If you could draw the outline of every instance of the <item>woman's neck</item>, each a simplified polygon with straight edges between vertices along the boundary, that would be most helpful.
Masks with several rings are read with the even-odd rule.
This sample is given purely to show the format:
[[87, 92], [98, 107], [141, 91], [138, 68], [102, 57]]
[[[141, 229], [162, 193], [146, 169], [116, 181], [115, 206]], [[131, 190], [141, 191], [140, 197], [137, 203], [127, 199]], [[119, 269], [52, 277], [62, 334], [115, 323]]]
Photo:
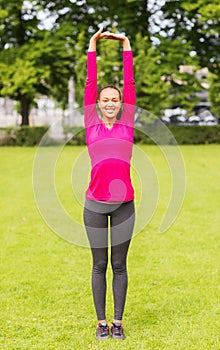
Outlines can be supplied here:
[[116, 118], [112, 118], [110, 119], [103, 117], [103, 121], [105, 125], [108, 129], [111, 129], [115, 123], [116, 122]]

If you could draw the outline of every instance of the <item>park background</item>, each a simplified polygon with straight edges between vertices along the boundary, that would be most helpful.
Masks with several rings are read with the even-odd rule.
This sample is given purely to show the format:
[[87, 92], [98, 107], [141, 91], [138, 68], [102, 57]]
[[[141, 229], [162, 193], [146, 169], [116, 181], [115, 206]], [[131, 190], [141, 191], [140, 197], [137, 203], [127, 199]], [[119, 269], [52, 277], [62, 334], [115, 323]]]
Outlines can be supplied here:
[[[134, 57], [137, 98], [137, 106], [147, 118], [140, 121], [144, 131], [136, 130], [136, 144], [151, 160], [159, 180], [160, 196], [157, 208], [151, 222], [133, 239], [128, 259], [128, 267], [130, 280], [124, 320], [126, 332], [126, 340], [118, 345], [122, 349], [220, 349], [219, 273], [220, 191], [219, 171], [220, 161], [219, 111], [220, 91], [220, 54], [219, 50], [220, 8], [218, 1], [201, 0], [191, 1], [61, 1], [10, 1], [0, 0], [0, 95], [1, 101], [0, 162], [1, 203], [0, 232], [1, 285], [0, 348], [8, 349], [114, 349], [115, 343], [111, 340], [100, 345], [94, 340], [95, 318], [90, 285], [91, 257], [88, 249], [70, 244], [53, 233], [46, 224], [37, 209], [32, 187], [33, 165], [40, 140], [54, 122], [61, 118], [64, 135], [68, 140], [58, 160], [56, 178], [59, 198], [70, 215], [80, 217], [80, 210], [76, 214], [70, 176], [73, 163], [85, 149], [83, 130], [77, 124], [83, 101], [83, 90], [86, 72], [86, 53], [89, 38], [101, 24], [107, 30], [125, 33], [131, 41]], [[187, 179], [186, 193], [181, 210], [174, 223], [164, 234], [158, 234], [158, 228], [168, 203], [172, 181], [170, 172], [159, 147], [146, 137], [148, 128], [161, 126], [158, 122], [168, 107], [187, 111], [186, 118], [195, 114], [195, 105], [202, 102], [217, 120], [216, 125], [206, 125], [196, 122], [189, 125], [177, 125], [177, 117], [166, 124], [175, 137], [184, 160]], [[121, 44], [103, 40], [98, 44], [99, 86], [112, 82], [122, 88]], [[112, 317], [111, 272], [109, 268], [108, 282], [107, 314], [110, 321]], [[57, 114], [44, 111], [46, 122], [42, 124], [42, 99], [53, 105]], [[5, 113], [5, 105], [11, 100], [14, 107]], [[69, 140], [72, 131], [76, 136]]]

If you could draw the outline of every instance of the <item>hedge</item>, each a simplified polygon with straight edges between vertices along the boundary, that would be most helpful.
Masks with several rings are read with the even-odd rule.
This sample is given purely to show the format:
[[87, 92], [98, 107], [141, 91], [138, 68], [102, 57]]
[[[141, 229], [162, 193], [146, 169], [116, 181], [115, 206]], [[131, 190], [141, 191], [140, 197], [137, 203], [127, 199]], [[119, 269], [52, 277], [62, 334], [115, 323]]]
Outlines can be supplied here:
[[27, 126], [23, 126], [21, 127], [14, 127], [0, 128], [0, 145], [3, 146], [34, 146], [39, 144], [44, 134], [48, 131], [49, 127], [48, 126], [34, 127]]
[[[156, 144], [154, 143], [163, 144], [177, 144], [181, 145], [186, 144], [209, 144], [216, 143], [220, 144], [220, 124], [213, 126], [164, 126], [164, 124], [159, 125], [150, 125], [144, 128], [135, 128], [134, 139], [134, 143], [149, 144]], [[75, 136], [66, 143], [72, 145], [80, 145], [85, 144], [85, 130], [81, 128], [73, 127], [66, 127], [64, 130], [65, 135], [69, 135], [70, 138], [71, 133]]]
[[153, 126], [149, 126], [143, 129], [139, 128], [135, 130], [135, 143], [154, 144], [154, 139], [159, 144], [177, 144], [181, 145], [188, 144], [209, 144], [216, 143], [220, 144], [220, 124], [213, 126], [173, 126], [175, 125], [165, 127], [162, 123], [162, 125]]
[[[135, 128], [135, 135], [134, 139], [135, 143], [148, 144], [177, 144], [181, 145], [186, 144], [209, 144], [216, 143], [220, 144], [220, 124], [213, 126], [171, 126], [165, 127], [163, 124], [155, 126], [150, 125], [143, 128]], [[48, 126], [35, 127], [24, 126], [20, 127], [14, 127], [0, 128], [0, 146], [34, 146], [39, 144], [42, 138], [49, 128]], [[47, 145], [49, 146], [60, 142], [65, 143], [68, 145], [85, 145], [85, 130], [81, 127], [71, 127], [65, 126], [63, 130], [64, 134], [62, 140], [57, 141], [51, 138], [47, 137]]]

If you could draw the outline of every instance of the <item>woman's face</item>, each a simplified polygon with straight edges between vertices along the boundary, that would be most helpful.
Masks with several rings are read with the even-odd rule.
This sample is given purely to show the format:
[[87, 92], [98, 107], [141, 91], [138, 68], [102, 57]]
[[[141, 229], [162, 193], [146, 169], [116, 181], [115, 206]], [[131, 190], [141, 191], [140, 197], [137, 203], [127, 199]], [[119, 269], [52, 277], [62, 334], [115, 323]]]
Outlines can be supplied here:
[[102, 90], [100, 94], [98, 104], [99, 102], [99, 107], [101, 111], [102, 115], [104, 119], [116, 119], [117, 116], [121, 107], [121, 102], [119, 93], [116, 89], [112, 88], [106, 88]]

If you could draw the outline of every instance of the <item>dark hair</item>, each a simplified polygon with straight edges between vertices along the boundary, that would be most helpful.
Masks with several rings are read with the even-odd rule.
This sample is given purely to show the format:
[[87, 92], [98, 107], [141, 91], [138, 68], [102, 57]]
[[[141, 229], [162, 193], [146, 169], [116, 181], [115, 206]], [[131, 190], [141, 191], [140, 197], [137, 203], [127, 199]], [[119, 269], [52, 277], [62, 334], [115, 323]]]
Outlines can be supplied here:
[[100, 95], [103, 90], [109, 88], [117, 90], [119, 94], [120, 99], [121, 101], [122, 97], [120, 89], [113, 85], [109, 85], [102, 87], [99, 92], [98, 96], [98, 100], [100, 97]]

